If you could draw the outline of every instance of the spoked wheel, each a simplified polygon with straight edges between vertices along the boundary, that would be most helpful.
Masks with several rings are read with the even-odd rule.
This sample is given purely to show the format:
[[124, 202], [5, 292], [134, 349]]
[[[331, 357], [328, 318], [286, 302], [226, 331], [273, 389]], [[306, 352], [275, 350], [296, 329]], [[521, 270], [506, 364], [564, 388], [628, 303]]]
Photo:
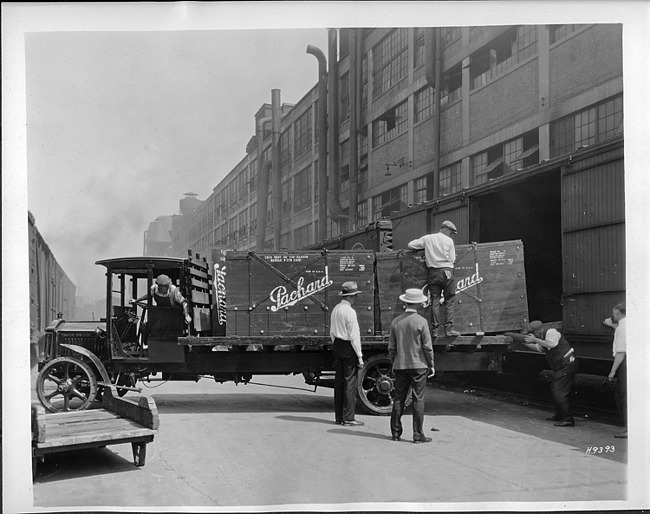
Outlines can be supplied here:
[[46, 409], [51, 412], [61, 412], [85, 410], [95, 400], [97, 393], [97, 381], [94, 373], [90, 366], [82, 361], [71, 357], [59, 357], [46, 364], [38, 375], [36, 386], [38, 398]]
[[[392, 372], [390, 359], [385, 355], [376, 355], [369, 358], [360, 372], [358, 378], [358, 394], [362, 407], [370, 413], [386, 415], [391, 413], [393, 404], [393, 396], [395, 388], [394, 379], [394, 375]], [[409, 394], [406, 401], [406, 405], [411, 404], [411, 395]]]

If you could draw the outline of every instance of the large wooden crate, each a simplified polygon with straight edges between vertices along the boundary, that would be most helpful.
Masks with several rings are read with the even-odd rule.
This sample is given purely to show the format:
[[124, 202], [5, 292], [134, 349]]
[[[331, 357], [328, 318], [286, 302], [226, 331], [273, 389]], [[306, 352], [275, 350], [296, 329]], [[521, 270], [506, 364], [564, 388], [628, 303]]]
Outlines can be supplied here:
[[339, 294], [342, 284], [347, 281], [356, 281], [361, 292], [354, 307], [359, 321], [361, 335], [374, 335], [374, 252], [363, 250], [344, 250], [340, 251], [268, 252], [229, 252], [226, 257], [227, 335], [248, 336], [271, 335], [329, 335], [329, 320], [332, 308], [343, 299]]
[[[457, 280], [455, 320], [455, 328], [462, 334], [491, 333], [518, 330], [528, 322], [528, 315], [523, 247], [522, 240], [464, 245], [456, 245], [456, 260], [454, 273]], [[380, 329], [383, 334], [388, 334], [391, 321], [403, 311], [399, 296], [408, 288], [424, 288], [427, 272], [423, 251], [377, 253], [377, 276]], [[430, 321], [430, 308], [419, 311]]]

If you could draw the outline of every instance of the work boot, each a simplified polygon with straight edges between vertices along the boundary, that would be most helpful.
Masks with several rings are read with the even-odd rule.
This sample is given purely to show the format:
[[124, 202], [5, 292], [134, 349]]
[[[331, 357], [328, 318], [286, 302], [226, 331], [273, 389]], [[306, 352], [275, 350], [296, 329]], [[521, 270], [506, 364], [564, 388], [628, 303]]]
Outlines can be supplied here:
[[459, 332], [452, 327], [446, 327], [445, 330], [445, 335], [448, 337], [457, 337], [461, 335], [460, 332]]
[[432, 338], [438, 338], [439, 336], [439, 331], [438, 327], [432, 327], [431, 332]]

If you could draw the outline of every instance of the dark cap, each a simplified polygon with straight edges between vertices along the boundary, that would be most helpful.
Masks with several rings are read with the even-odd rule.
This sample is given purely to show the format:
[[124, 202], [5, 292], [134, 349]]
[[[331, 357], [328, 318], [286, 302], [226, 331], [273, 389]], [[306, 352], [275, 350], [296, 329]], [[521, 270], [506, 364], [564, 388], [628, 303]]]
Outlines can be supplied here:
[[541, 321], [537, 320], [533, 321], [532, 321], [525, 327], [524, 328], [522, 332], [525, 334], [529, 334], [541, 330], [543, 325]]
[[356, 295], [360, 293], [359, 289], [358, 291], [357, 283], [355, 282], [349, 281], [351, 282], [346, 282], [342, 284], [342, 289], [340, 293], [339, 292], [339, 296], [349, 296]]
[[441, 228], [445, 228], [451, 230], [453, 234], [457, 233], [457, 231], [456, 226], [450, 221], [446, 220], [441, 223]]

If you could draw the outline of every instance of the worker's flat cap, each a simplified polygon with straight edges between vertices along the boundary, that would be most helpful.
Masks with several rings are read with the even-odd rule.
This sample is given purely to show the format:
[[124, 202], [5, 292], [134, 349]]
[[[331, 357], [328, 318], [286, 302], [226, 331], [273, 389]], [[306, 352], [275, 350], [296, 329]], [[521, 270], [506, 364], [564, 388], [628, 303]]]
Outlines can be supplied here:
[[454, 233], [457, 233], [457, 230], [455, 224], [450, 221], [446, 220], [442, 222], [441, 227], [442, 228], [446, 228], [450, 230]]

